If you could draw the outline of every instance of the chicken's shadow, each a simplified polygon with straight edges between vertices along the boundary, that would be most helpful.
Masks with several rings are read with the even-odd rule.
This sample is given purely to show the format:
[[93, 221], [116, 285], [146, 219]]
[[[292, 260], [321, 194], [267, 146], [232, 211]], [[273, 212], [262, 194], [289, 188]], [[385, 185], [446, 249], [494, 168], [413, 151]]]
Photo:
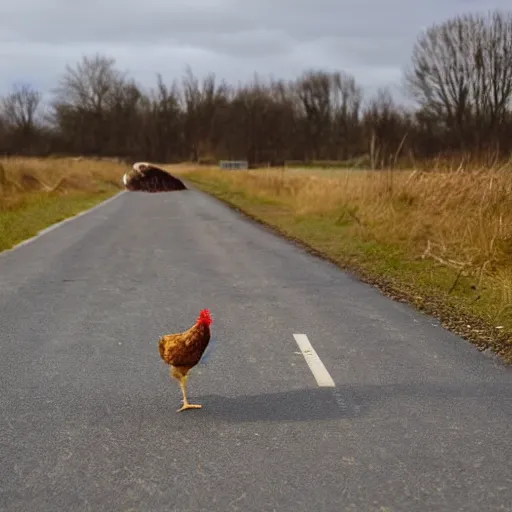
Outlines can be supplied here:
[[[200, 396], [197, 400], [204, 405], [199, 414], [229, 422], [284, 421], [323, 421], [347, 419], [363, 416], [378, 408], [384, 411], [392, 407], [429, 408], [448, 407], [446, 408], [473, 407], [477, 404], [486, 404], [502, 396], [511, 396], [512, 388], [509, 383], [487, 383], [447, 385], [442, 383], [416, 383], [406, 382], [397, 384], [379, 385], [348, 385], [331, 388], [300, 389], [286, 392], [230, 397], [215, 395]], [[512, 417], [512, 401], [508, 401], [501, 409], [501, 413]]]
[[192, 416], [199, 413], [207, 418], [218, 419], [229, 422], [249, 422], [268, 421], [277, 422], [294, 421], [298, 422], [338, 420], [352, 417], [358, 413], [358, 407], [354, 404], [349, 403], [335, 388], [318, 388], [316, 389], [302, 389], [284, 392], [253, 395], [243, 395], [232, 397], [217, 395], [210, 395], [202, 396], [197, 400], [204, 406], [201, 411], [187, 411], [183, 413]]

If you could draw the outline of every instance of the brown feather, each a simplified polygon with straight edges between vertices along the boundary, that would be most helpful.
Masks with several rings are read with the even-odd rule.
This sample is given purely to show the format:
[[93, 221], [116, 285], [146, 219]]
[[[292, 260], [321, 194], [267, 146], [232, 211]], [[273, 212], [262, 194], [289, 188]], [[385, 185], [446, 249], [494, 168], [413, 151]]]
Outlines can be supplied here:
[[185, 332], [174, 334], [168, 334], [161, 337], [159, 341], [159, 350], [161, 358], [168, 364], [177, 367], [186, 367], [191, 368], [199, 362], [210, 341], [210, 329], [208, 325], [197, 323]]

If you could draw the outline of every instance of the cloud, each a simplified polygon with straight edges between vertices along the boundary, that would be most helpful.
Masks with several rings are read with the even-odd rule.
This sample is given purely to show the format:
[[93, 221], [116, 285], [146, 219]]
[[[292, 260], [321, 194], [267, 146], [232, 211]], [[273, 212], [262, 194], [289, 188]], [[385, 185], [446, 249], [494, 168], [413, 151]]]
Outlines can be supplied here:
[[[429, 3], [416, 0], [262, 0], [250, 3], [237, 0], [137, 0], [88, 0], [85, 4], [63, 0], [18, 0], [14, 2], [3, 2], [0, 8], [0, 60], [2, 67], [0, 94], [8, 92], [14, 83], [29, 82], [46, 92], [55, 86], [66, 65], [78, 62], [82, 56], [97, 53], [114, 57], [120, 69], [128, 71], [141, 85], [149, 87], [155, 83], [156, 73], [161, 73], [165, 80], [181, 79], [188, 64], [198, 77], [212, 72], [232, 83], [251, 79], [255, 72], [262, 76], [293, 78], [307, 68], [320, 68], [350, 72], [371, 93], [381, 86], [399, 83], [403, 67], [408, 61], [413, 43], [419, 32], [433, 23], [464, 12], [487, 11], [489, 7], [485, 0], [433, 0]], [[496, 0], [492, 8], [505, 8], [510, 0]]]

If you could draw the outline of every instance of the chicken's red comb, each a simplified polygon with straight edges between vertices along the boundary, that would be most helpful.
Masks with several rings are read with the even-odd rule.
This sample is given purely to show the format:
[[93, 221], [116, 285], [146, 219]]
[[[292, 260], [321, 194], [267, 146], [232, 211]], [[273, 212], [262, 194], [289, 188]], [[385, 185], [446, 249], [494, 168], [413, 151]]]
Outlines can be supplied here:
[[203, 324], [208, 326], [212, 324], [213, 320], [209, 309], [203, 309], [202, 311], [201, 309], [199, 316], [197, 320], [197, 323]]

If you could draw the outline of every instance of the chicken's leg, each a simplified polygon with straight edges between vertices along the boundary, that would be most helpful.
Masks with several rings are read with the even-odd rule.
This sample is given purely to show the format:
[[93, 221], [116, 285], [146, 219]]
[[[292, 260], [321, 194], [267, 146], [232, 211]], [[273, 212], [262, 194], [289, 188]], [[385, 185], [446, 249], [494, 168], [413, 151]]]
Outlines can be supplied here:
[[191, 409], [198, 409], [202, 408], [202, 405], [196, 404], [189, 404], [187, 397], [187, 386], [188, 374], [178, 370], [174, 367], [171, 367], [171, 375], [179, 380], [183, 396], [183, 406], [176, 412], [180, 412], [184, 410]]

